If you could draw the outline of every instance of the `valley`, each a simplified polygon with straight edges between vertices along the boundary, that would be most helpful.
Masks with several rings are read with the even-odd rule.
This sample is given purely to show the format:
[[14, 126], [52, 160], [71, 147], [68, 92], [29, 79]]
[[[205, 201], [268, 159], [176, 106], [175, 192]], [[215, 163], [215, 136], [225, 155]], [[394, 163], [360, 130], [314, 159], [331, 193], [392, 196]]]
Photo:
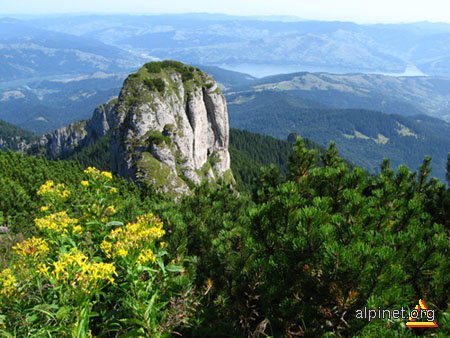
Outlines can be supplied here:
[[[218, 67], [198, 65], [214, 77], [226, 95], [231, 127], [269, 135], [285, 141], [289, 133], [295, 132], [327, 148], [331, 140], [336, 143], [343, 157], [373, 173], [377, 173], [384, 158], [390, 158], [394, 169], [403, 164], [417, 170], [426, 155], [432, 156], [433, 176], [445, 181], [445, 165], [450, 144], [450, 124], [442, 120], [448, 119], [450, 110], [450, 79], [433, 77], [397, 77], [369, 74], [296, 73], [271, 76], [259, 79], [247, 74], [226, 70]], [[124, 75], [97, 73], [68, 79], [35, 82], [26, 87], [13, 90], [0, 91], [0, 119], [39, 134], [52, 131], [77, 120], [89, 118], [95, 107], [118, 95]]]

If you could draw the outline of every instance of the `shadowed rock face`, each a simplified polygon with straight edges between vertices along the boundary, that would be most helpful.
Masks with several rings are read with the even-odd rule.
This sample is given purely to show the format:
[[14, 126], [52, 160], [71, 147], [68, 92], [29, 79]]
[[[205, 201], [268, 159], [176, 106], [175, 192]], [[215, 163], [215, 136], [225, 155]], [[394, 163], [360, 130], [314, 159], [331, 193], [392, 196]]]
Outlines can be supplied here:
[[138, 182], [148, 182], [154, 185], [159, 191], [173, 193], [174, 197], [190, 191], [190, 186], [200, 183], [203, 178], [210, 180], [221, 178], [233, 181], [230, 169], [230, 159], [228, 151], [229, 135], [228, 113], [225, 98], [213, 78], [199, 70], [174, 61], [165, 61], [146, 64], [136, 73], [129, 76], [125, 81], [119, 97], [97, 108], [90, 120], [78, 122], [43, 136], [38, 143], [31, 147], [34, 151], [45, 148], [45, 152], [51, 157], [68, 156], [78, 147], [87, 146], [111, 131], [111, 171]]

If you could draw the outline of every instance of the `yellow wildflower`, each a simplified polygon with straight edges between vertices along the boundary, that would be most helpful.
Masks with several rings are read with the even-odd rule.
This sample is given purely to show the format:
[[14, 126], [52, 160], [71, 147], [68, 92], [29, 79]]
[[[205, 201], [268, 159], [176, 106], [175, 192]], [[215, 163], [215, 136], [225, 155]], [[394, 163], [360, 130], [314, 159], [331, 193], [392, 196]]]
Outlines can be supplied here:
[[112, 179], [112, 173], [110, 172], [102, 171], [101, 174], [102, 176], [108, 179]]
[[44, 263], [39, 263], [37, 267], [36, 273], [37, 273], [43, 276], [48, 276], [48, 274], [49, 266], [48, 266]]
[[54, 262], [53, 265], [54, 269], [52, 273], [53, 273], [56, 278], [59, 278], [60, 272], [62, 272], [64, 269], [64, 265], [60, 262]]
[[116, 275], [117, 277], [116, 269], [114, 265], [115, 264], [109, 263], [100, 262], [98, 263], [94, 263], [89, 266], [89, 272], [88, 277], [91, 282], [95, 281], [99, 279], [107, 279], [112, 284], [114, 283], [114, 279], [111, 275]]
[[70, 195], [70, 191], [66, 190], [62, 190], [64, 191], [59, 191], [58, 194], [59, 197], [65, 198], [69, 196]]
[[110, 190], [111, 193], [117, 193], [117, 189], [114, 187], [113, 186]]
[[79, 225], [77, 225], [73, 227], [73, 233], [76, 234], [81, 234], [83, 231], [82, 227]]
[[150, 260], [154, 263], [155, 263], [156, 259], [152, 250], [150, 249], [145, 249], [139, 254], [137, 262], [138, 264], [142, 264]]
[[92, 176], [97, 177], [99, 175], [100, 171], [94, 167], [89, 167], [83, 172], [85, 173]]
[[[58, 261], [53, 263], [53, 269], [52, 273], [56, 280], [56, 284], [64, 283], [64, 284], [69, 285], [73, 288], [81, 287], [84, 292], [88, 293], [92, 292], [88, 288], [89, 282], [92, 287], [97, 287], [97, 282], [102, 280], [114, 283], [113, 275], [117, 276], [115, 265], [111, 263], [96, 262], [94, 263], [89, 262], [88, 257], [75, 248], [68, 253], [61, 255]], [[41, 267], [42, 270], [48, 271], [45, 267]]]
[[115, 214], [117, 212], [114, 207], [115, 206], [111, 206], [107, 207], [105, 211], [107, 215]]
[[60, 212], [48, 215], [42, 218], [36, 218], [35, 221], [36, 226], [41, 230], [48, 230], [59, 233], [68, 233], [68, 229], [74, 230], [72, 229], [77, 225], [78, 221], [77, 219], [73, 219], [69, 217], [65, 211]]
[[7, 268], [9, 269], [4, 269], [0, 274], [0, 296], [2, 296], [8, 299], [13, 297], [17, 295], [18, 290], [16, 286], [16, 279], [12, 273], [11, 269]]
[[119, 250], [118, 248], [117, 254], [122, 257], [126, 257], [128, 255], [128, 251], [122, 248], [120, 248]]
[[34, 257], [32, 258], [41, 257], [45, 257], [49, 251], [48, 245], [45, 239], [41, 238], [37, 238], [33, 236], [33, 237], [29, 238], [20, 243], [18, 243], [12, 247], [17, 254], [22, 257]]
[[112, 248], [112, 244], [110, 242], [103, 240], [100, 246], [100, 247], [104, 252], [109, 259], [110, 257], [111, 250]]
[[[165, 230], [161, 229], [163, 225], [161, 221], [150, 213], [137, 217], [137, 221], [134, 223], [128, 223], [126, 226], [113, 229], [101, 245], [101, 248], [108, 258], [114, 258], [118, 256], [123, 257], [127, 256], [136, 257], [137, 255], [137, 263], [142, 264], [148, 261], [156, 262], [156, 259], [153, 252], [149, 247], [153, 241], [159, 239], [165, 234]], [[167, 242], [162, 242], [159, 244], [161, 248], [167, 247]]]
[[50, 180], [48, 180], [41, 186], [37, 193], [39, 195], [45, 194], [53, 191], [54, 187], [54, 181]]
[[168, 245], [168, 243], [166, 242], [160, 242], [160, 247], [162, 248], [166, 248]]
[[48, 206], [43, 206], [40, 208], [41, 212], [45, 212], [45, 211], [49, 210], [50, 207]]
[[63, 198], [67, 197], [70, 195], [70, 191], [66, 190], [65, 189], [65, 185], [63, 184], [59, 184], [55, 185], [54, 181], [50, 180], [44, 183], [40, 188], [37, 193], [39, 195], [56, 195]]
[[89, 182], [85, 180], [83, 180], [82, 182], [81, 180], [81, 185], [86, 186], [90, 185], [89, 184]]

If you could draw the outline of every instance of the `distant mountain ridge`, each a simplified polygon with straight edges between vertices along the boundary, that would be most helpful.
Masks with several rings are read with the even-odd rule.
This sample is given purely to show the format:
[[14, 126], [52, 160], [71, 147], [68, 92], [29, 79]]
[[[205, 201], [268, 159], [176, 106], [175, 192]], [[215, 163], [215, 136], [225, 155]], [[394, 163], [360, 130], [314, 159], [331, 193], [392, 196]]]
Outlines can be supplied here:
[[338, 74], [302, 72], [300, 73], [284, 74], [262, 78], [257, 80], [252, 83], [232, 88], [228, 94], [234, 94], [240, 92], [246, 92], [266, 90], [272, 90], [286, 92], [315, 101], [319, 105], [344, 109], [348, 108], [378, 110], [384, 112], [405, 115], [426, 114], [450, 121], [450, 78], [440, 77], [398, 77], [370, 74]]
[[0, 37], [0, 82], [12, 80], [26, 80], [33, 77], [56, 75], [65, 75], [69, 74], [76, 75], [88, 74], [100, 71], [109, 72], [127, 72], [138, 67], [143, 60], [119, 48], [105, 44], [91, 38], [81, 37], [65, 33], [56, 32], [34, 27], [26, 22], [3, 17], [0, 21], [0, 29], [2, 33]]
[[448, 40], [450, 36], [450, 24], [440, 24], [428, 23], [361, 25], [349, 22], [310, 21], [290, 18], [289, 20], [272, 18], [244, 17], [201, 13], [191, 14], [133, 16], [121, 15], [92, 15], [48, 18], [28, 20], [28, 23], [40, 28], [91, 38], [137, 53], [164, 59], [175, 59], [187, 63], [201, 64], [217, 66], [245, 64], [262, 65], [297, 65], [299, 70], [312, 70], [307, 67], [333, 72], [345, 73], [364, 72], [402, 73], [412, 67], [417, 74], [424, 73], [429, 75], [450, 76], [450, 57]]

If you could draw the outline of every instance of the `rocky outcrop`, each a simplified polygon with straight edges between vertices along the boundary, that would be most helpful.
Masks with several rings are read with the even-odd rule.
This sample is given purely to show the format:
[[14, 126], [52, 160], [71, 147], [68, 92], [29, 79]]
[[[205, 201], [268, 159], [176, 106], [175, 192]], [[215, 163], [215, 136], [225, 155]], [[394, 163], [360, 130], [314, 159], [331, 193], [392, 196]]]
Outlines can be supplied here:
[[53, 132], [43, 135], [38, 141], [33, 143], [27, 147], [27, 152], [35, 155], [44, 154], [50, 158], [64, 158], [71, 155], [82, 147], [88, 146], [102, 137], [115, 125], [113, 110], [118, 99], [113, 99], [107, 103], [96, 108], [91, 119], [73, 123], [68, 126], [60, 128]]
[[287, 141], [290, 142], [294, 143], [295, 142], [300, 138], [300, 135], [298, 133], [294, 132], [292, 133], [290, 133], [287, 138]]
[[230, 160], [228, 151], [229, 133], [228, 116], [225, 99], [215, 81], [208, 75], [195, 68], [186, 66], [180, 63], [167, 62], [149, 63], [127, 79], [120, 94], [116, 108], [116, 121], [120, 121], [117, 128], [113, 131], [111, 138], [111, 169], [123, 176], [137, 180], [149, 181], [164, 192], [187, 193], [191, 185], [200, 183], [203, 178], [215, 180], [221, 177], [231, 181]]
[[225, 98], [213, 78], [196, 68], [172, 61], [148, 63], [136, 73], [129, 76], [125, 81], [119, 97], [97, 108], [91, 119], [75, 123], [45, 135], [28, 150], [35, 154], [44, 153], [53, 158], [67, 157], [81, 147], [87, 146], [111, 131], [111, 167], [112, 171], [134, 181], [151, 183], [160, 191], [171, 194], [175, 197], [188, 192], [193, 185], [200, 183], [203, 178], [213, 181], [221, 178], [229, 182], [234, 182], [230, 167], [230, 159], [228, 151], [229, 133], [228, 115]]

